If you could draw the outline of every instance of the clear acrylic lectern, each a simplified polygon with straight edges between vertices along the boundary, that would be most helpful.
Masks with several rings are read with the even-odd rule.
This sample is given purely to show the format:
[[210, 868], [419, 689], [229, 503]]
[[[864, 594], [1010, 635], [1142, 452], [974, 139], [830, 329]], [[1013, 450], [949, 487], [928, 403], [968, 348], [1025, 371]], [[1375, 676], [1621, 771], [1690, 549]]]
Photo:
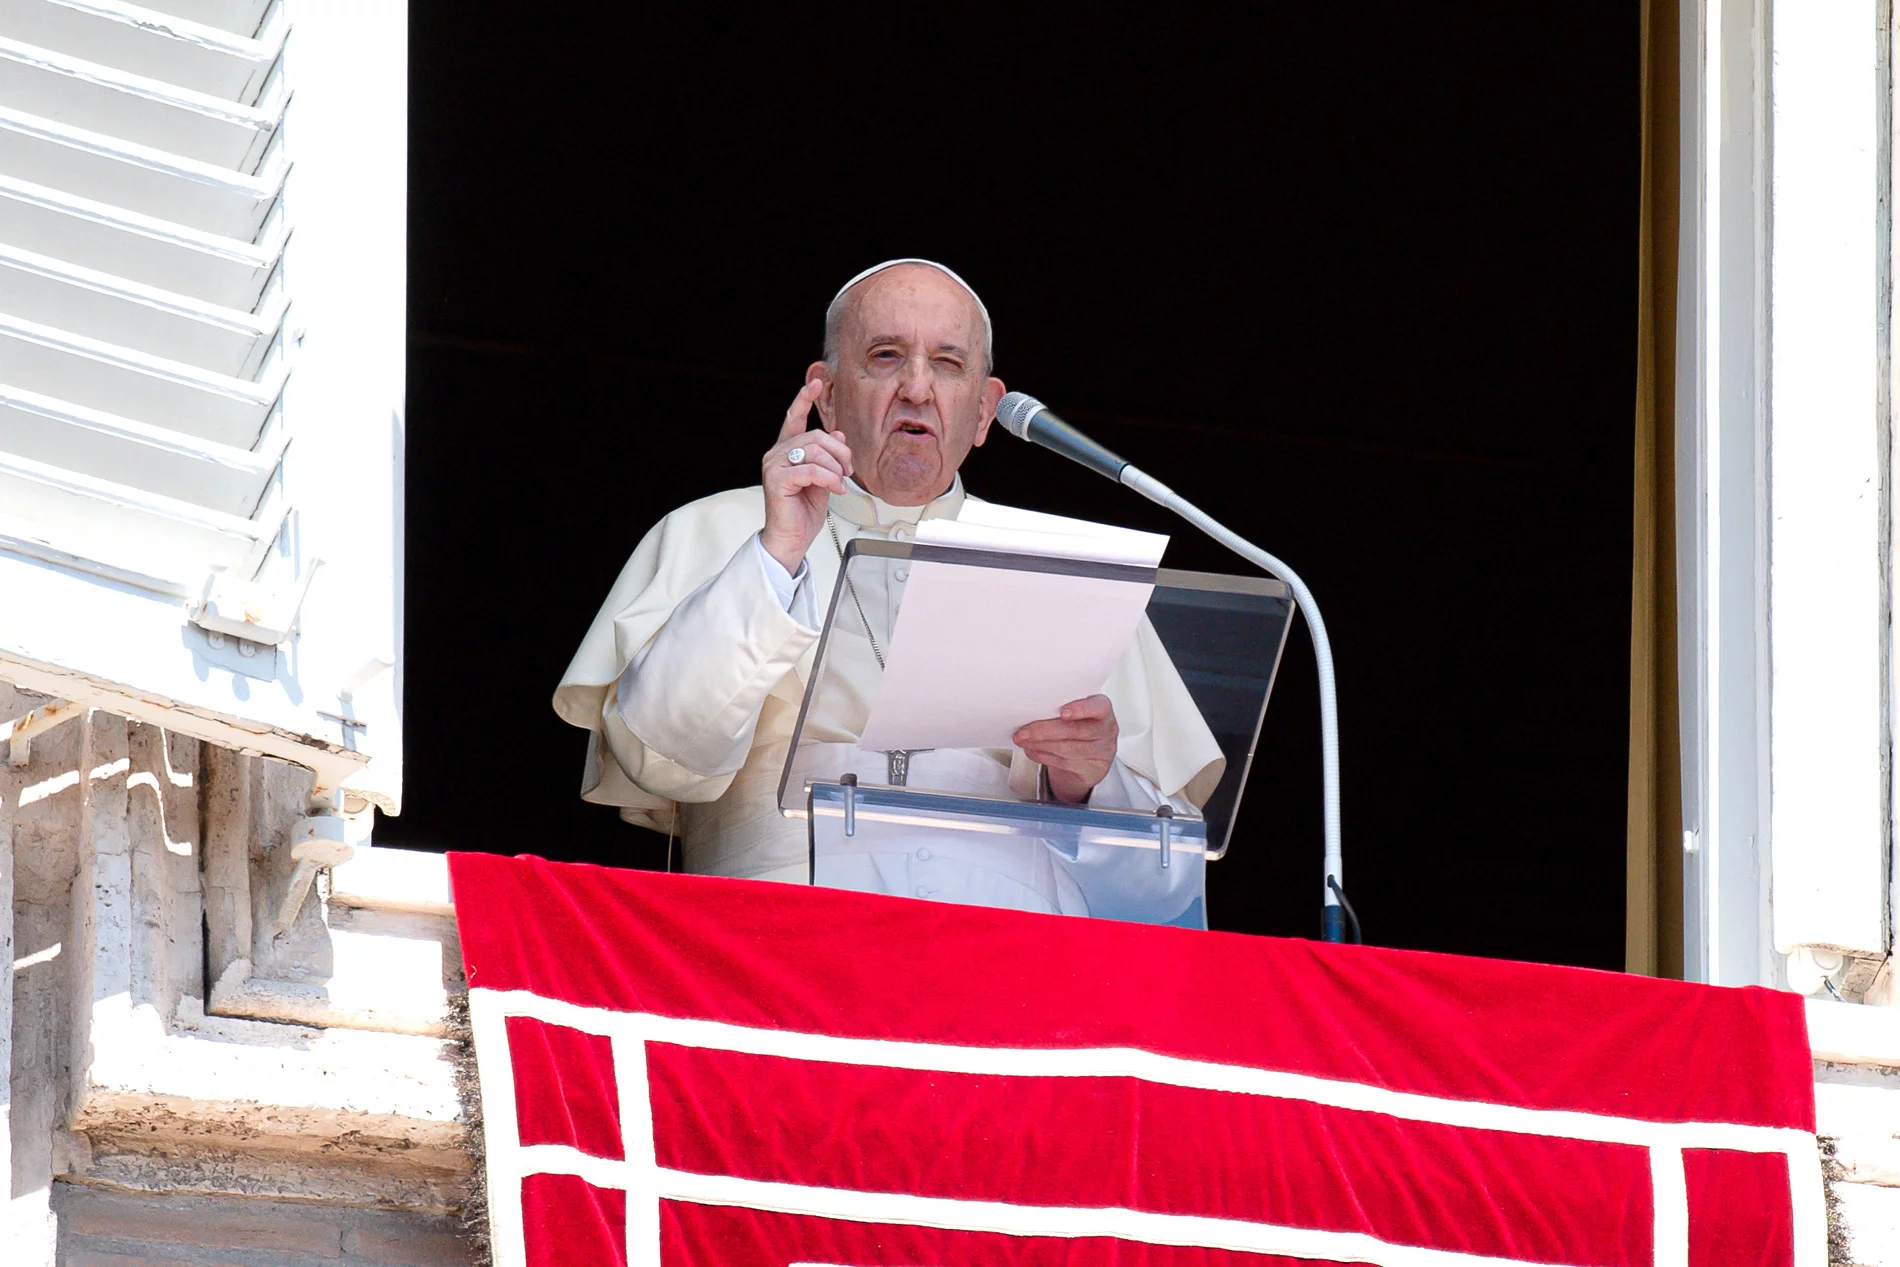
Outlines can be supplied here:
[[[1206, 927], [1205, 865], [1224, 856], [1294, 607], [1284, 584], [1271, 580], [869, 539], [847, 545], [780, 784], [780, 809], [807, 820], [812, 883], [823, 886], [1198, 928]], [[1028, 584], [1065, 576], [1151, 588], [1135, 651], [1143, 672], [1111, 679], [1144, 684], [1116, 702], [1125, 748], [1214, 755], [1194, 780], [1163, 802], [1152, 769], [1105, 782], [1088, 805], [1072, 806], [1050, 800], [1023, 754], [1007, 748], [939, 749], [890, 753], [861, 747], [910, 575], [920, 567], [1004, 569], [1024, 575]]]

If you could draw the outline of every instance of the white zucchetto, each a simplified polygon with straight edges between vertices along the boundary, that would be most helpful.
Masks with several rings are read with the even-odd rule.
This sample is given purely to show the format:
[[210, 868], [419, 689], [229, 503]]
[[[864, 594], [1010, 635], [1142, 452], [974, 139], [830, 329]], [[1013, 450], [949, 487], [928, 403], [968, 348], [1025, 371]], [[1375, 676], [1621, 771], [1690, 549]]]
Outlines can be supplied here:
[[888, 269], [902, 265], [919, 265], [937, 270], [965, 290], [976, 304], [981, 319], [985, 343], [992, 363], [994, 358], [994, 339], [991, 319], [985, 304], [971, 285], [957, 273], [942, 263], [920, 258], [899, 258], [885, 261], [859, 272], [840, 287], [827, 307], [826, 322], [829, 331], [842, 299], [851, 289], [867, 279]]

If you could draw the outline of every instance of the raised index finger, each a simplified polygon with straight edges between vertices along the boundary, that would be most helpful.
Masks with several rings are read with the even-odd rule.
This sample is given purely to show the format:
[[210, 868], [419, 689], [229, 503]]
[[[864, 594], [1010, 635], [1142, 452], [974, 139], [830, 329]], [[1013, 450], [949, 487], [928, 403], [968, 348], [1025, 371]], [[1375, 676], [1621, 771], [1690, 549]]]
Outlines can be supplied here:
[[796, 396], [788, 409], [779, 438], [782, 442], [809, 429], [807, 424], [811, 410], [823, 387], [822, 380], [815, 379], [806, 383]]

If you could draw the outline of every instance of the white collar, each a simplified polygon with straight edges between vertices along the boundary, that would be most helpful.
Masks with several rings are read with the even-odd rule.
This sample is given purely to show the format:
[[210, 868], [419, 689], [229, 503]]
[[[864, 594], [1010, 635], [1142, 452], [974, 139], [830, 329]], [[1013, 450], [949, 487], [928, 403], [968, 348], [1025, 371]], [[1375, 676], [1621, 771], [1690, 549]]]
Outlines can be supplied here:
[[831, 510], [840, 518], [858, 527], [882, 527], [901, 522], [916, 523], [925, 518], [956, 518], [966, 497], [959, 473], [947, 491], [926, 504], [918, 506], [895, 506], [871, 494], [849, 476], [846, 480], [847, 492], [831, 496]]

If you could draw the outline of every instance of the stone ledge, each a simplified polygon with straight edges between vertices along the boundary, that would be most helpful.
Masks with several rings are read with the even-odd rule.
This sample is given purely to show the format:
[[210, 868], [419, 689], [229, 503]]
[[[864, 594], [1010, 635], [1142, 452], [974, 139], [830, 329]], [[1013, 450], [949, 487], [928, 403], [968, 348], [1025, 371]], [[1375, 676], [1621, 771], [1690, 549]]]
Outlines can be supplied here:
[[1840, 1064], [1879, 1065], [1900, 1068], [1900, 1009], [1809, 999], [1806, 1003], [1806, 1018], [1810, 1044], [1815, 1060]]
[[133, 1008], [113, 1018], [96, 1017], [93, 1038], [97, 1050], [85, 1099], [120, 1094], [218, 1104], [253, 1103], [293, 1116], [299, 1110], [380, 1114], [413, 1122], [418, 1130], [460, 1132], [453, 1063], [454, 1043], [434, 1038], [205, 1016], [192, 999], [185, 999], [169, 1032], [147, 1008]]
[[462, 1267], [476, 1256], [453, 1216], [240, 1197], [185, 1195], [151, 1196], [60, 1182], [51, 1199], [62, 1225], [59, 1261], [73, 1266], [172, 1267], [185, 1263], [251, 1264], [321, 1264], [325, 1267]]
[[332, 869], [329, 901], [341, 906], [440, 916], [453, 916], [453, 906], [444, 854], [364, 844], [358, 847], [353, 859]]
[[86, 1152], [61, 1181], [114, 1192], [160, 1196], [182, 1194], [323, 1204], [329, 1206], [444, 1214], [457, 1214], [466, 1203], [471, 1175], [467, 1154], [453, 1154], [459, 1171], [426, 1164], [425, 1159], [375, 1151], [339, 1139], [332, 1150], [318, 1145], [299, 1150], [255, 1146], [253, 1141], [156, 1139], [106, 1133], [88, 1141]]
[[456, 1208], [471, 1165], [455, 1087], [454, 1044], [430, 1038], [206, 1017], [187, 1006], [178, 1027], [167, 1033], [151, 1009], [128, 1009], [113, 1016], [95, 1015], [96, 1056], [74, 1118], [75, 1138], [84, 1144], [68, 1171], [86, 1182], [137, 1191], [184, 1191], [249, 1196], [317, 1197], [365, 1205], [435, 1210]]

